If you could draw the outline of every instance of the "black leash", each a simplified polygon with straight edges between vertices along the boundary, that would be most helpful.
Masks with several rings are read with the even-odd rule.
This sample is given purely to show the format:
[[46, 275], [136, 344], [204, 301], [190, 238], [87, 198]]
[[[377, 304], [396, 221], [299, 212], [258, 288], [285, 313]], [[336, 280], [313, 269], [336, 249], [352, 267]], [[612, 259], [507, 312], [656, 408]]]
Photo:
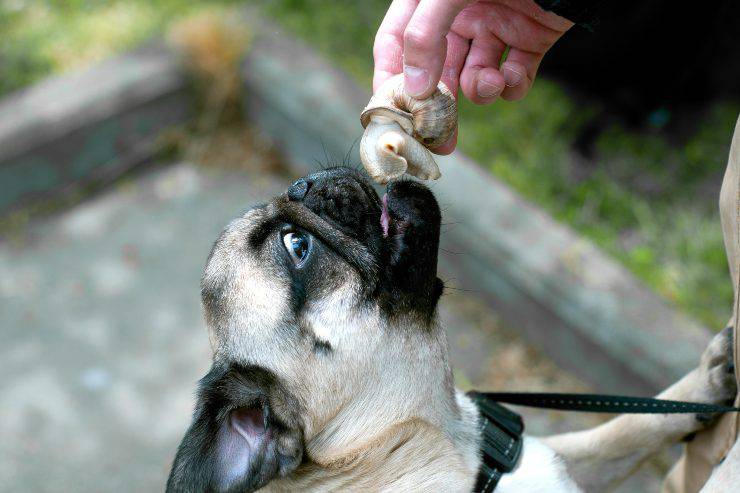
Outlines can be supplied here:
[[720, 405], [635, 397], [593, 394], [541, 393], [475, 393], [491, 401], [530, 407], [585, 412], [603, 413], [638, 414], [719, 413], [740, 412], [740, 408]]
[[522, 452], [524, 424], [520, 415], [499, 404], [504, 403], [530, 407], [584, 412], [634, 414], [674, 414], [683, 413], [702, 414], [740, 412], [740, 408], [720, 405], [637, 397], [590, 394], [479, 392], [472, 391], [467, 394], [472, 398], [481, 413], [481, 451], [482, 461], [474, 491], [478, 493], [492, 493], [504, 473], [512, 471], [516, 466]]

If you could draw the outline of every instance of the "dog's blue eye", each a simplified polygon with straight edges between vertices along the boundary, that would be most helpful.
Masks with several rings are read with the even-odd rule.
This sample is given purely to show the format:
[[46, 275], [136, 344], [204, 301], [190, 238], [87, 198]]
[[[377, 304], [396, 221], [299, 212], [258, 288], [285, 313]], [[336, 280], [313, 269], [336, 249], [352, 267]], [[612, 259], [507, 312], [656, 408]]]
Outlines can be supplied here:
[[310, 248], [310, 238], [308, 235], [298, 232], [293, 232], [283, 235], [283, 241], [284, 245], [295, 265], [300, 265], [308, 256]]

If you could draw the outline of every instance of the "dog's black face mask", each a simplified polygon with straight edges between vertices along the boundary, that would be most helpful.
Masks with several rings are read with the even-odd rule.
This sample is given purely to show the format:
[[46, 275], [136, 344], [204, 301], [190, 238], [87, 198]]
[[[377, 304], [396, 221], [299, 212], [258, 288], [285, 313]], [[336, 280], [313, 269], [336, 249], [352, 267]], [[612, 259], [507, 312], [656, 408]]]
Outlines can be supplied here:
[[[284, 194], [265, 205], [254, 208], [226, 229], [214, 246], [202, 280], [203, 304], [215, 352], [212, 370], [201, 380], [193, 422], [178, 450], [168, 483], [168, 491], [254, 491], [277, 477], [284, 477], [308, 460], [305, 441], [321, 433], [325, 422], [322, 412], [332, 415], [333, 400], [349, 399], [353, 384], [380, 372], [366, 370], [375, 364], [383, 368], [398, 362], [397, 353], [413, 351], [413, 346], [369, 354], [356, 348], [387, 344], [394, 336], [382, 333], [398, 325], [413, 326], [423, 330], [431, 324], [443, 286], [436, 273], [441, 212], [433, 195], [425, 186], [413, 181], [390, 183], [382, 200], [364, 176], [350, 168], [334, 168], [309, 175], [295, 182]], [[342, 319], [361, 313], [366, 317], [346, 322]], [[322, 374], [312, 375], [312, 368], [321, 368]]]
[[365, 277], [367, 291], [371, 298], [376, 297], [387, 316], [416, 314], [425, 317], [431, 317], [444, 287], [436, 275], [440, 225], [440, 212], [436, 199], [426, 186], [414, 181], [391, 182], [381, 200], [365, 176], [351, 168], [334, 168], [312, 174], [298, 180], [288, 189], [287, 196], [290, 201], [301, 204], [338, 229], [357, 241], [367, 249], [370, 258], [353, 258], [357, 253], [340, 242], [330, 242], [340, 255], [350, 259]]

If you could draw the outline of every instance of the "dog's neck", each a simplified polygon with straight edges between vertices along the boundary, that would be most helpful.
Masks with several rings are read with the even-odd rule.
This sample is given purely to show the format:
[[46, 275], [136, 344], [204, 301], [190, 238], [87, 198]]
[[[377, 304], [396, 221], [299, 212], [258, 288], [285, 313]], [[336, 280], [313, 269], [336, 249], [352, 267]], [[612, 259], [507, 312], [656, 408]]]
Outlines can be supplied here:
[[[471, 491], [480, 464], [479, 449], [478, 411], [474, 403], [466, 396], [454, 388], [452, 372], [448, 362], [448, 348], [445, 334], [442, 328], [435, 324], [425, 332], [408, 332], [410, 337], [437, 338], [436, 344], [418, 344], [419, 348], [434, 348], [409, 354], [403, 346], [398, 346], [398, 354], [390, 354], [395, 378], [389, 380], [382, 367], [369, 372], [364, 381], [368, 388], [357, 389], [360, 397], [339, 410], [320, 432], [310, 438], [306, 445], [307, 461], [287, 478], [274, 481], [268, 485], [271, 491], [289, 491], [347, 489], [363, 490], [363, 484], [374, 489], [393, 491], [419, 490], [420, 485], [435, 484], [434, 489], [440, 489], [440, 481], [449, 482], [444, 491]], [[373, 381], [372, 374], [377, 375], [378, 381]]]
[[328, 463], [309, 462], [301, 466], [287, 478], [274, 481], [266, 486], [267, 491], [418, 491], [426, 490], [453, 491], [470, 491], [474, 483], [478, 464], [468, 464], [465, 459], [465, 455], [475, 455], [475, 450], [463, 451], [459, 449], [460, 444], [453, 443], [440, 429], [418, 418], [391, 426], [375, 439]]
[[456, 399], [460, 406], [460, 416], [458, 422], [449, 424], [451, 429], [444, 430], [423, 419], [417, 418], [392, 425], [369, 441], [341, 455], [317, 459], [312, 457], [288, 477], [276, 480], [267, 485], [264, 491], [370, 491], [420, 491], [433, 489], [440, 491], [470, 491], [473, 486], [479, 465], [478, 449], [477, 414], [474, 404], [465, 396], [458, 394]]

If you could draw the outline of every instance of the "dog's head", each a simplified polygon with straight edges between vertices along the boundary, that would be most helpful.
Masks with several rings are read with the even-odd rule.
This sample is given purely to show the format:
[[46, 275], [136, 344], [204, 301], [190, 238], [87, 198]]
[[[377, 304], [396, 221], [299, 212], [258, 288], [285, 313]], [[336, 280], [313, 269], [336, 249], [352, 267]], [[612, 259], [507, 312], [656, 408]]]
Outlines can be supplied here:
[[436, 402], [450, 402], [454, 391], [448, 365], [446, 339], [435, 321], [436, 305], [444, 287], [436, 274], [440, 211], [432, 192], [418, 182], [404, 181], [391, 184], [381, 200], [364, 176], [351, 168], [333, 168], [304, 177], [268, 204], [257, 206], [230, 224], [215, 243], [202, 278], [202, 298], [214, 355], [213, 368], [201, 382], [193, 422], [177, 453], [168, 484], [169, 491], [253, 491], [276, 478], [288, 475], [304, 462], [329, 463], [368, 442], [396, 422], [418, 417], [436, 422], [444, 411], [434, 407]]

